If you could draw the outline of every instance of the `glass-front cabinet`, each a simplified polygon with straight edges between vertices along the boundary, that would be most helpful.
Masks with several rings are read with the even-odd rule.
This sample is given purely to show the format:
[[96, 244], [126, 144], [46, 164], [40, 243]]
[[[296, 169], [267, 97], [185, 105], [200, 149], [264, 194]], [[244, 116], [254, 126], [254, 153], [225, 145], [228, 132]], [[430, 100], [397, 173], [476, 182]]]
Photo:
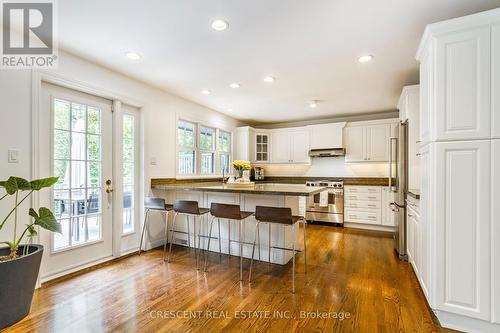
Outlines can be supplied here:
[[256, 133], [255, 137], [255, 141], [256, 145], [255, 148], [255, 162], [269, 162], [270, 158], [269, 157], [270, 144], [269, 143], [270, 139], [269, 134], [260, 133]]

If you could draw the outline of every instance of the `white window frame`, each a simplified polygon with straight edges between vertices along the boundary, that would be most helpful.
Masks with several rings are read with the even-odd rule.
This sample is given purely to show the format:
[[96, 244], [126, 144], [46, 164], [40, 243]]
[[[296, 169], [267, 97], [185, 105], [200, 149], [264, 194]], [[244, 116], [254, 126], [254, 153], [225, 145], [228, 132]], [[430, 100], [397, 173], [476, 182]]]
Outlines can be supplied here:
[[[231, 164], [233, 156], [234, 138], [234, 134], [232, 130], [214, 125], [203, 121], [198, 121], [182, 116], [177, 116], [175, 124], [175, 134], [176, 132], [175, 140], [176, 144], [175, 157], [175, 173], [177, 179], [190, 178], [217, 178], [221, 176], [222, 172], [220, 162], [220, 153], [229, 154], [229, 164]], [[178, 145], [178, 126], [180, 121], [188, 122], [194, 125], [194, 147], [184, 147]], [[194, 150], [195, 154], [195, 165], [193, 174], [179, 174], [179, 151], [183, 150]], [[215, 129], [214, 150], [204, 150], [199, 147], [199, 143], [200, 127], [205, 127]], [[201, 152], [212, 152], [214, 155], [214, 172], [210, 174], [201, 174]], [[223, 152], [219, 146], [219, 132], [222, 131], [230, 134], [230, 147], [229, 152]]]
[[[175, 135], [176, 149], [175, 155], [176, 167], [176, 175], [183, 177], [187, 177], [196, 175], [199, 171], [199, 169], [197, 161], [199, 153], [197, 148], [198, 144], [198, 123], [188, 120], [184, 118], [177, 118], [175, 125], [176, 131], [175, 129], [176, 137]], [[195, 155], [194, 158], [194, 172], [191, 174], [179, 174], [179, 152], [184, 150], [193, 150]], [[180, 121], [189, 123], [193, 125], [193, 146], [180, 146], [178, 141], [179, 135], [179, 123]]]

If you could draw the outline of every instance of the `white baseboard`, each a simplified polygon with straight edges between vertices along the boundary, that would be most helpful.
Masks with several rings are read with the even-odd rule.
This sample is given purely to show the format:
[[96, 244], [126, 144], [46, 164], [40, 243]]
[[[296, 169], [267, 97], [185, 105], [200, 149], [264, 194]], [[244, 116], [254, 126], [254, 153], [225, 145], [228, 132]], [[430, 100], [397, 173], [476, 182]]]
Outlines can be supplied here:
[[478, 333], [496, 333], [500, 332], [500, 324], [497, 324], [477, 319], [455, 314], [438, 310], [434, 310], [435, 314], [443, 327], [449, 328], [465, 332]]
[[81, 264], [75, 265], [63, 270], [51, 272], [41, 277], [40, 278], [40, 283], [42, 284], [49, 281], [78, 271], [93, 266], [94, 266], [111, 260], [115, 258], [112, 256], [108, 256], [100, 258]]
[[381, 231], [394, 233], [395, 231], [395, 227], [389, 226], [378, 225], [366, 224], [347, 222], [344, 222], [344, 227], [351, 228], [376, 231]]

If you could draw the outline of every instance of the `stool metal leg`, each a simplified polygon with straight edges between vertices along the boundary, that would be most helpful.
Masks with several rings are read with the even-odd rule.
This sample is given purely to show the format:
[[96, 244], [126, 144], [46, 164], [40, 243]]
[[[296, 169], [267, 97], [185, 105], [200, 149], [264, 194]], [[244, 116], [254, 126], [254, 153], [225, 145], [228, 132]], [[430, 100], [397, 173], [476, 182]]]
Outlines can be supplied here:
[[222, 252], [221, 247], [221, 231], [220, 218], [218, 218], [218, 234], [219, 250], [219, 262], [221, 262], [221, 256]]
[[139, 254], [138, 252], [139, 256], [141, 253], [143, 242], [144, 237], [146, 228], [146, 226], [148, 219], [149, 209], [146, 209], [145, 213], [145, 217], [141, 234], [140, 246], [139, 247]]
[[295, 293], [295, 264], [296, 246], [296, 233], [295, 224], [292, 225], [293, 243], [293, 250], [292, 254], [293, 254], [292, 260], [293, 264], [292, 277], [292, 293]]
[[201, 216], [198, 217], [198, 220], [197, 218], [197, 216], [193, 216], [193, 234], [194, 240], [193, 238], [195, 254], [196, 262], [196, 269], [199, 270], [199, 253], [200, 245], [199, 241], [200, 239], [198, 237], [198, 246], [197, 248], [196, 235], [196, 226], [197, 219], [199, 224], [198, 231], [198, 236], [201, 232], [201, 222], [203, 217]]
[[239, 236], [240, 254], [240, 281], [243, 281], [243, 269], [242, 271], [243, 258], [242, 253], [243, 255], [243, 248], [242, 229], [242, 225], [243, 221], [241, 219], [239, 226]]
[[257, 237], [258, 243], [257, 241], [258, 247], [258, 257], [260, 262], [261, 260], [261, 250], [260, 233], [260, 226], [258, 225], [255, 227], [257, 228], [256, 233], [257, 231]]
[[165, 224], [164, 239], [165, 239], [163, 253], [163, 260], [165, 261], [166, 248], [168, 241], [168, 223], [169, 213], [167, 210], [165, 216], [166, 220]]
[[167, 261], [168, 262], [170, 263], [171, 257], [172, 247], [174, 236], [174, 230], [175, 230], [178, 213], [176, 212], [174, 215], [173, 220], [171, 234], [171, 238], [169, 248], [169, 253]]
[[228, 254], [230, 257], [231, 253], [231, 231], [230, 227], [231, 223], [231, 220], [228, 219], [227, 221], [228, 227]]
[[187, 243], [189, 248], [191, 247], [190, 236], [190, 216], [188, 215], [186, 215], [187, 227]]
[[306, 237], [307, 221], [305, 220], [303, 220], [303, 226], [304, 228], [303, 232], [304, 244], [304, 270], [306, 274], [307, 272], [307, 244]]
[[271, 263], [271, 225], [272, 224], [268, 223], [268, 263]]
[[212, 217], [210, 224], [208, 236], [208, 244], [205, 253], [205, 258], [204, 269], [205, 273], [207, 271], [208, 257], [208, 253], [210, 249], [210, 247], [211, 237], [213, 224], [215, 217]]
[[[255, 232], [254, 240], [252, 249], [252, 253], [251, 258], [249, 272], [249, 282], [251, 282], [251, 278], [252, 270], [253, 261], [255, 249], [257, 238], [257, 232]], [[256, 228], [258, 228], [260, 223], [261, 222], [257, 222], [256, 224]]]

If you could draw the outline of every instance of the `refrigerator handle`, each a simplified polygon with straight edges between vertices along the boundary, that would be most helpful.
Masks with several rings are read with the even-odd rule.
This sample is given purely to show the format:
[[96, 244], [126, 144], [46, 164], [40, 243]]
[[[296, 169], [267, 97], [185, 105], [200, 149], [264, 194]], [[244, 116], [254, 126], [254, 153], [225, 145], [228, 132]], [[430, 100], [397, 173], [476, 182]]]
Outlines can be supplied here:
[[[391, 137], [389, 141], [389, 172], [388, 183], [389, 191], [394, 192], [393, 190], [392, 183], [392, 166], [393, 162], [392, 158], [393, 154], [393, 141], [395, 141], [396, 142], [396, 146], [397, 148], [397, 138], [395, 137]], [[397, 150], [396, 152], [396, 162], [397, 160]], [[396, 175], [396, 181], [397, 179], [397, 173]], [[396, 168], [396, 173], [397, 171], [397, 166]]]

